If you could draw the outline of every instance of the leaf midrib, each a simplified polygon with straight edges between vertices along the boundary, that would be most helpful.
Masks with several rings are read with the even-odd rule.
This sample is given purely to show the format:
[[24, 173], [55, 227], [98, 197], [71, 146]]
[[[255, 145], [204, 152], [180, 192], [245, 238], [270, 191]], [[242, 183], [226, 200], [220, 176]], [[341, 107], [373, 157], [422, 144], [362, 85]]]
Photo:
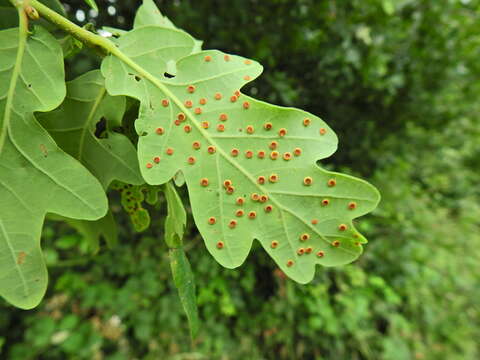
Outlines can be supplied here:
[[18, 35], [19, 39], [17, 47], [17, 52], [14, 66], [10, 80], [7, 96], [2, 127], [0, 130], [0, 154], [1, 154], [5, 145], [11, 114], [13, 107], [13, 102], [14, 94], [21, 69], [22, 62], [25, 51], [28, 32], [28, 26], [26, 16], [22, 7], [17, 8], [19, 19], [19, 30]]
[[77, 157], [79, 161], [81, 161], [85, 143], [85, 139], [87, 131], [89, 131], [89, 126], [96, 113], [97, 110], [106, 92], [105, 86], [104, 88], [103, 85], [100, 89], [93, 105], [81, 130], [81, 134], [80, 136], [78, 153]]
[[[165, 85], [149, 72], [139, 65], [129, 57], [122, 52], [119, 48], [114, 48], [111, 53], [133, 69], [156, 86], [179, 107], [181, 111], [185, 113], [188, 118], [196, 119], [189, 109], [185, 107], [182, 101], [173, 93]], [[218, 153], [219, 153], [230, 163], [257, 187], [262, 193], [271, 194], [259, 184], [256, 181], [244, 168], [230, 158], [227, 153], [223, 150], [201, 126], [197, 121], [192, 121], [192, 123], [206, 140], [212, 145], [216, 147]], [[280, 203], [272, 196], [270, 196], [270, 201], [282, 210], [289, 213], [296, 218], [328, 244], [330, 243], [318, 230], [306, 221], [298, 216], [295, 212], [287, 208]], [[337, 248], [350, 254], [352, 253], [341, 247]]]

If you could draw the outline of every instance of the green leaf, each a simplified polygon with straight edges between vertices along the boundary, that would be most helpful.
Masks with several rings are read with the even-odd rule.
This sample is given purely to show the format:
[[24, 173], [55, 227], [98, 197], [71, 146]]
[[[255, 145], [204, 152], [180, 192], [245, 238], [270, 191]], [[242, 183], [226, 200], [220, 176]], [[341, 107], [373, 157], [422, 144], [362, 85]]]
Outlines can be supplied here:
[[165, 241], [170, 248], [176, 248], [181, 246], [185, 228], [186, 226], [186, 212], [180, 197], [171, 182], [168, 182], [165, 186], [164, 190], [168, 208], [168, 214], [165, 221]]
[[64, 8], [62, 4], [59, 0], [38, 0], [42, 3], [47, 6], [51, 9], [60, 14], [63, 16], [67, 16]]
[[134, 21], [134, 28], [138, 28], [142, 26], [151, 25], [157, 25], [161, 27], [173, 29], [177, 29], [173, 23], [165, 16], [163, 15], [152, 0], [144, 0], [142, 5], [138, 9]]
[[83, 48], [83, 43], [78, 40], [74, 37], [70, 35], [67, 35], [62, 38], [58, 40], [62, 48], [64, 58], [66, 59], [74, 56], [80, 52]]
[[115, 220], [111, 211], [110, 211], [103, 217], [96, 221], [87, 221], [67, 218], [60, 216], [49, 216], [49, 219], [59, 221], [64, 221], [80, 233], [87, 241], [92, 252], [97, 253], [99, 249], [100, 239], [103, 237], [110, 248], [113, 248], [118, 242], [118, 234]]
[[93, 0], [84, 0], [86, 4], [90, 6], [93, 9], [97, 11], [98, 11], [98, 7], [95, 1]]
[[45, 292], [47, 284], [47, 273], [40, 246], [40, 233], [45, 214], [49, 212], [79, 219], [94, 220], [104, 216], [107, 210], [107, 200], [100, 183], [78, 162], [60, 149], [46, 131], [38, 123], [33, 115], [34, 111], [50, 111], [61, 103], [65, 95], [65, 89], [62, 51], [56, 39], [42, 28], [35, 27], [32, 35], [28, 36], [26, 20], [22, 15], [20, 29], [16, 28], [0, 31], [0, 124], [0, 295], [14, 305], [24, 309], [33, 308], [38, 304]]
[[18, 25], [18, 20], [16, 8], [4, 6], [0, 6], [0, 29], [5, 29], [15, 27], [19, 26]]
[[143, 191], [145, 194], [145, 201], [150, 205], [156, 205], [159, 199], [158, 194], [161, 190], [161, 187], [157, 186], [151, 186], [147, 184], [145, 184], [141, 187], [143, 187]]
[[116, 181], [112, 183], [111, 188], [120, 192], [121, 194], [121, 203], [123, 208], [127, 212], [136, 231], [141, 232], [147, 229], [150, 224], [150, 216], [148, 211], [143, 208], [143, 201], [146, 199], [143, 191], [145, 185], [138, 185], [126, 184]]
[[181, 199], [178, 194], [172, 182], [167, 182], [164, 187], [165, 198], [167, 199], [168, 213], [165, 222], [165, 241], [169, 249], [171, 269], [175, 285], [178, 290], [181, 302], [188, 319], [192, 339], [197, 335], [199, 325], [198, 312], [196, 298], [194, 276], [191, 267], [182, 245], [182, 241], [186, 225], [186, 212]]
[[197, 309], [196, 293], [194, 277], [190, 264], [183, 248], [169, 249], [171, 270], [176, 288], [177, 287], [180, 299], [183, 307], [188, 319], [190, 329], [191, 337], [195, 338], [198, 332], [199, 326], [198, 307]]
[[[175, 26], [167, 17], [163, 15], [155, 4], [153, 0], [143, 0], [143, 4], [138, 8], [134, 21], [134, 29], [138, 28], [143, 26], [154, 25], [165, 28], [183, 31]], [[194, 39], [194, 46], [192, 49], [192, 53], [200, 52], [202, 48], [203, 41]]]
[[[0, 0], [0, 30], [9, 28], [18, 27], [18, 22], [17, 9], [13, 6], [9, 0]], [[47, 6], [51, 9], [65, 17], [66, 15], [65, 10], [61, 3], [57, 0], [40, 0], [40, 2]], [[39, 18], [41, 19], [36, 20], [35, 24], [40, 25], [47, 30], [52, 31], [58, 29], [57, 27], [43, 18]]]
[[382, 3], [383, 9], [387, 15], [393, 15], [395, 12], [395, 5], [393, 1], [391, 0], [383, 0]]
[[[51, 112], [40, 115], [39, 120], [63, 149], [84, 164], [99, 180], [106, 189], [113, 180], [139, 185], [144, 182], [140, 174], [135, 148], [127, 137], [112, 130], [121, 126], [122, 118], [125, 111], [125, 97], [110, 97], [105, 90], [103, 78], [99, 70], [94, 70], [80, 76], [67, 84], [67, 97], [60, 107]], [[98, 122], [102, 120], [106, 121], [105, 130], [101, 137], [95, 135]]]
[[[379, 192], [366, 182], [347, 175], [327, 171], [318, 166], [317, 162], [333, 154], [337, 147], [337, 137], [327, 124], [317, 117], [304, 111], [267, 104], [240, 93], [239, 89], [262, 72], [261, 64], [217, 51], [204, 51], [191, 55], [195, 40], [178, 30], [155, 26], [142, 26], [122, 36], [118, 41], [118, 53], [106, 57], [101, 65], [108, 92], [114, 95], [127, 95], [140, 100], [139, 117], [135, 125], [139, 135], [138, 154], [143, 175], [148, 184], [161, 184], [170, 180], [179, 170], [183, 171], [189, 191], [194, 219], [210, 253], [225, 267], [234, 268], [242, 264], [248, 255], [253, 240], [257, 239], [285, 273], [297, 282], [306, 283], [313, 278], [316, 264], [329, 266], [346, 264], [356, 259], [362, 252], [362, 244], [367, 241], [354, 227], [352, 220], [373, 210], [379, 201]], [[175, 69], [173, 78], [163, 76], [169, 67]]]
[[[103, 78], [99, 70], [93, 70], [67, 83], [67, 95], [61, 106], [53, 111], [38, 116], [39, 120], [50, 133], [62, 149], [83, 163], [97, 178], [106, 189], [113, 180], [139, 185], [144, 183], [139, 170], [135, 147], [125, 135], [112, 130], [121, 126], [122, 120], [125, 109], [125, 97], [110, 97], [105, 90]], [[95, 222], [89, 222], [81, 220], [72, 220], [67, 222], [81, 232], [88, 235], [92, 251], [98, 251], [100, 237], [102, 233], [109, 244], [116, 243], [116, 235], [115, 222], [112, 216], [107, 216]], [[100, 137], [95, 134], [98, 125], [106, 127]], [[143, 230], [148, 226], [150, 218], [148, 216], [148, 225], [139, 227]], [[99, 124], [102, 119], [105, 124]], [[145, 219], [144, 215], [138, 218]]]

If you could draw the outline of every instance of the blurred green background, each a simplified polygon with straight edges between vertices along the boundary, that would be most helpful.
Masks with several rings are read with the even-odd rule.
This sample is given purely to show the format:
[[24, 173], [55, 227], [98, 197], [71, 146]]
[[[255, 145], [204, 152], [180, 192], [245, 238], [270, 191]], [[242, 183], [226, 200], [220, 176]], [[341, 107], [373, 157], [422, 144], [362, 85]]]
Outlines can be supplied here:
[[[0, 302], [0, 359], [225, 359], [300, 359], [471, 360], [480, 358], [480, 192], [479, 181], [480, 159], [480, 2], [476, 0], [204, 0], [156, 1], [160, 9], [177, 25], [205, 42], [204, 48], [216, 48], [260, 61], [266, 72], [245, 91], [259, 98], [281, 105], [299, 107], [321, 116], [339, 134], [339, 151], [324, 163], [325, 167], [364, 177], [379, 188], [384, 198], [374, 214], [360, 219], [357, 226], [370, 240], [364, 255], [352, 265], [331, 269], [319, 268], [313, 283], [301, 286], [285, 278], [261, 249], [255, 249], [241, 268], [230, 271], [219, 266], [207, 252], [190, 216], [185, 242], [196, 277], [201, 324], [200, 336], [191, 343], [187, 323], [171, 278], [167, 250], [161, 237], [166, 206], [164, 201], [150, 210], [153, 226], [148, 232], [136, 233], [113, 195], [115, 217], [120, 225], [120, 243], [112, 251], [103, 247], [97, 256], [90, 255], [86, 240], [65, 224], [46, 222], [42, 240], [49, 266], [50, 282], [47, 297], [35, 311], [22, 311]], [[97, 1], [101, 13], [90, 10], [81, 0], [64, 1], [70, 18], [83, 25], [89, 22], [129, 29], [139, 1]], [[98, 59], [86, 50], [67, 69], [69, 79], [99, 64]], [[188, 197], [183, 189], [183, 199], [188, 208]]]

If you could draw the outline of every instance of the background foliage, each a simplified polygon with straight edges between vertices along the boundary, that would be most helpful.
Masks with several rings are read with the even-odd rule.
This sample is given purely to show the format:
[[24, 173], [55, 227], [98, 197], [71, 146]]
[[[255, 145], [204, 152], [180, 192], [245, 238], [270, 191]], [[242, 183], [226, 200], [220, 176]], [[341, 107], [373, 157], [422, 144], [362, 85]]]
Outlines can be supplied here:
[[[154, 225], [148, 232], [137, 233], [121, 209], [120, 197], [113, 191], [114, 215], [122, 224], [119, 243], [111, 252], [103, 246], [95, 257], [88, 251], [88, 240], [63, 223], [48, 222], [42, 238], [51, 276], [49, 296], [36, 311], [24, 312], [3, 304], [0, 313], [0, 357], [10, 359], [355, 359], [477, 359], [480, 355], [476, 339], [480, 338], [480, 281], [477, 268], [480, 260], [480, 200], [478, 177], [480, 148], [479, 89], [480, 2], [476, 0], [352, 0], [195, 1], [157, 1], [161, 11], [198, 39], [206, 39], [205, 48], [217, 48], [258, 60], [266, 67], [264, 75], [249, 86], [251, 95], [282, 105], [294, 105], [323, 117], [340, 137], [340, 149], [329, 161], [332, 168], [362, 175], [380, 189], [383, 199], [377, 212], [359, 222], [359, 228], [371, 241], [361, 259], [354, 264], [336, 269], [319, 269], [313, 283], [300, 286], [284, 277], [262, 251], [252, 253], [244, 266], [234, 271], [221, 268], [207, 253], [189, 218], [185, 242], [196, 278], [201, 321], [200, 335], [193, 345], [170, 272], [161, 226], [167, 210], [164, 201], [149, 211]], [[137, 2], [96, 1], [102, 13], [96, 14], [80, 1], [68, 1], [68, 15], [79, 22], [130, 28]], [[98, 64], [96, 56], [83, 49], [81, 61], [66, 67], [69, 80]]]

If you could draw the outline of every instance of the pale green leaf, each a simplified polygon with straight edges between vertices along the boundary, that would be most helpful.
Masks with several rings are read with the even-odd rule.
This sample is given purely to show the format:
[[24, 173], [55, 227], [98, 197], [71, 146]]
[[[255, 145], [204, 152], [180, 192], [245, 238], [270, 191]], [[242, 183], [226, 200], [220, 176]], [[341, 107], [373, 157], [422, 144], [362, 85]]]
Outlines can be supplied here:
[[173, 29], [177, 29], [173, 23], [165, 16], [163, 15], [153, 1], [154, 0], [143, 0], [143, 4], [138, 8], [134, 21], [134, 28], [149, 25], [156, 25], [167, 28]]
[[199, 326], [199, 321], [197, 304], [196, 299], [196, 293], [194, 277], [190, 264], [183, 248], [169, 249], [171, 269], [175, 285], [177, 288], [181, 302], [188, 319], [190, 329], [191, 337], [195, 338], [198, 332]]
[[[143, 26], [154, 25], [166, 28], [178, 30], [183, 31], [176, 27], [167, 17], [163, 15], [155, 4], [153, 0], [143, 0], [143, 4], [138, 8], [134, 21], [134, 29]], [[203, 41], [195, 39], [194, 41], [194, 45], [192, 49], [192, 54], [201, 51], [202, 47]]]
[[165, 186], [164, 192], [167, 202], [168, 210], [168, 214], [165, 220], [165, 241], [170, 248], [176, 248], [182, 246], [182, 240], [186, 224], [186, 212], [182, 202], [175, 188], [171, 182], [168, 182]]
[[173, 178], [173, 180], [176, 186], [178, 187], [182, 187], [185, 183], [185, 178], [182, 172], [180, 171], [178, 171]]
[[107, 200], [100, 183], [78, 162], [60, 149], [46, 131], [38, 123], [32, 113], [36, 111], [50, 111], [61, 103], [65, 95], [65, 89], [62, 51], [54, 37], [40, 27], [34, 27], [32, 35], [28, 35], [25, 22], [22, 22], [21, 31], [17, 28], [0, 31], [0, 219], [0, 295], [16, 306], [26, 309], [36, 306], [45, 292], [47, 283], [47, 273], [40, 246], [40, 233], [45, 214], [49, 212], [79, 219], [94, 220], [104, 216], [107, 211]]
[[[327, 124], [316, 116], [293, 108], [284, 108], [259, 101], [237, 91], [262, 72], [261, 64], [217, 51], [205, 51], [190, 55], [195, 43], [185, 32], [158, 26], [142, 26], [122, 36], [118, 42], [119, 53], [105, 58], [102, 64], [107, 90], [113, 95], [127, 95], [140, 100], [139, 118], [136, 122], [136, 130], [140, 135], [138, 149], [141, 170], [148, 184], [161, 184], [167, 182], [180, 170], [184, 174], [189, 191], [194, 219], [210, 253], [225, 267], [233, 268], [242, 264], [249, 253], [253, 240], [257, 239], [285, 273], [298, 282], [304, 283], [313, 279], [316, 264], [328, 266], [346, 264], [356, 259], [362, 252], [362, 244], [367, 241], [354, 227], [352, 220], [373, 210], [379, 201], [379, 192], [368, 183], [350, 176], [327, 171], [318, 166], [316, 162], [333, 154], [337, 147], [337, 137]], [[166, 68], [174, 66], [176, 77], [164, 77]]]

